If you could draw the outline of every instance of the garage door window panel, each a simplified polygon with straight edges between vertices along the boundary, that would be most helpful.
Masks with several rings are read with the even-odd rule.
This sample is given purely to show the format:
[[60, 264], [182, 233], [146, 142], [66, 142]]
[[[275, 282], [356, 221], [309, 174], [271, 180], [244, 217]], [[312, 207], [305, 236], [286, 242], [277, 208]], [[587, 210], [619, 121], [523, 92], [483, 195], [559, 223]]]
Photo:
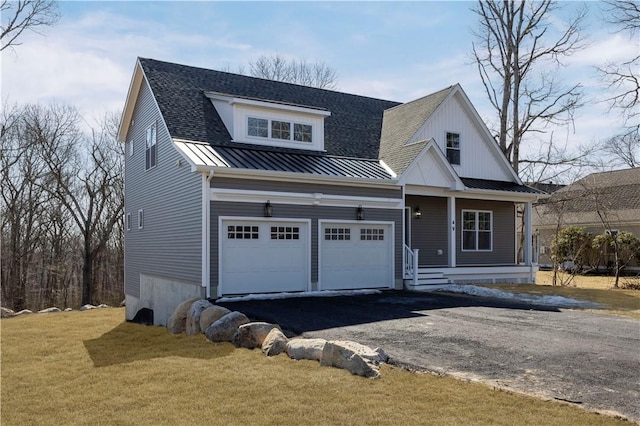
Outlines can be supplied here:
[[239, 225], [235, 226], [231, 225], [227, 227], [227, 233], [228, 239], [259, 239], [259, 226], [251, 226]]
[[300, 227], [278, 226], [271, 226], [271, 240], [300, 240]]
[[324, 240], [339, 240], [350, 241], [350, 228], [325, 228], [325, 235]]
[[384, 241], [384, 229], [378, 228], [364, 228], [360, 230], [360, 241]]

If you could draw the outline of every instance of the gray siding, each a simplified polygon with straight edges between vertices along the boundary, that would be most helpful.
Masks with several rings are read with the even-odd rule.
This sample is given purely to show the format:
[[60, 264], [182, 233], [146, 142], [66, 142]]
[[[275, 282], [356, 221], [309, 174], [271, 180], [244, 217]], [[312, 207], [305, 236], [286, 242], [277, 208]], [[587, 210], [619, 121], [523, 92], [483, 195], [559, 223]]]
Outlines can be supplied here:
[[[407, 196], [406, 205], [411, 208], [412, 215], [411, 224], [411, 249], [420, 249], [419, 256], [419, 260], [420, 266], [447, 266], [449, 261], [448, 258], [448, 237], [447, 198], [436, 197]], [[413, 218], [413, 209], [418, 206], [421, 211], [422, 215], [420, 219]], [[438, 250], [442, 251], [442, 255], [438, 255]]]
[[[456, 258], [458, 266], [485, 265], [511, 265], [515, 264], [515, 205], [511, 202], [485, 201], [479, 200], [456, 199], [456, 235], [457, 251]], [[467, 210], [487, 210], [493, 212], [493, 250], [488, 252], [480, 251], [476, 252], [462, 251], [462, 242], [461, 238], [462, 224], [462, 209]]]
[[[273, 219], [282, 218], [288, 218], [311, 219], [311, 233], [312, 237], [311, 246], [311, 282], [318, 282], [318, 219], [341, 220], [355, 220], [355, 207], [308, 206], [298, 205], [288, 205], [274, 204]], [[218, 286], [218, 224], [220, 216], [239, 216], [263, 218], [263, 204], [253, 203], [223, 202], [211, 202], [211, 248], [210, 252], [211, 270], [211, 286]], [[398, 279], [402, 278], [402, 219], [403, 211], [399, 209], [379, 209], [367, 208], [365, 212], [365, 219], [373, 221], [395, 221], [395, 277]]]
[[278, 192], [313, 193], [320, 193], [337, 195], [392, 198], [402, 198], [402, 192], [401, 188], [390, 188], [384, 189], [368, 187], [362, 187], [335, 185], [314, 184], [287, 182], [268, 181], [253, 179], [243, 179], [221, 178], [214, 176], [211, 182], [211, 188], [218, 188], [248, 190], [273, 191]]
[[[131, 230], [125, 230], [125, 293], [140, 298], [140, 274], [159, 277], [180, 282], [200, 284], [201, 280], [201, 197], [202, 187], [200, 175], [193, 174], [183, 159], [181, 167], [176, 164], [182, 157], [173, 147], [150, 90], [145, 80], [142, 85], [133, 116], [133, 121], [126, 140], [134, 142], [134, 155], [130, 157], [128, 145], [125, 154], [125, 214], [131, 213]], [[157, 166], [145, 171], [146, 130], [155, 120], [157, 124]], [[144, 229], [138, 229], [138, 209], [144, 209]]]

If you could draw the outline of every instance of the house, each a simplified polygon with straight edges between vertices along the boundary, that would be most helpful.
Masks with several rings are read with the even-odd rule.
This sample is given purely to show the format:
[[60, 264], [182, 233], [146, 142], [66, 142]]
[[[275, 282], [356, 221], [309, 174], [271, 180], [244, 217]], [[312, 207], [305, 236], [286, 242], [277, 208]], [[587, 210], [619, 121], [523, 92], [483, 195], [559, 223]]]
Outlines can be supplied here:
[[125, 289], [128, 320], [141, 308], [154, 309], [154, 323], [163, 325], [177, 303], [191, 297], [214, 298], [237, 294], [371, 288], [390, 289], [418, 289], [445, 283], [505, 280], [515, 282], [533, 282], [536, 268], [531, 262], [531, 244], [527, 245], [523, 264], [516, 263], [516, 205], [525, 205], [527, 235], [531, 234], [531, 207], [540, 192], [521, 183], [459, 84], [408, 103], [401, 103], [141, 58], [136, 63], [117, 137], [125, 144]]
[[[539, 247], [538, 263], [545, 267], [551, 267], [552, 263], [550, 250], [553, 238], [560, 229], [570, 226], [577, 226], [594, 235], [610, 232], [625, 231], [640, 237], [640, 167], [622, 170], [594, 173], [589, 175], [555, 191], [549, 198], [538, 203], [534, 207], [533, 224]], [[602, 259], [605, 267], [608, 259]]]

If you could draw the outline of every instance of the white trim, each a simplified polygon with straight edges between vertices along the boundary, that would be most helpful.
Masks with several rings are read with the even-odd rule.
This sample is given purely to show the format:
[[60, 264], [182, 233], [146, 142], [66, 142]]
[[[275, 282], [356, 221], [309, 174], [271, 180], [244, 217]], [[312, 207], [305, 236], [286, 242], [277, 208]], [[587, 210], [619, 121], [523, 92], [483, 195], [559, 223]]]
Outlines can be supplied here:
[[201, 213], [202, 217], [202, 235], [201, 258], [201, 286], [206, 288], [206, 297], [211, 298], [211, 285], [210, 274], [211, 270], [210, 251], [211, 246], [210, 223], [210, 193], [209, 189], [211, 180], [213, 177], [213, 172], [208, 175], [202, 174], [201, 183], [202, 181], [202, 190], [201, 194], [202, 200], [202, 209]]
[[[460, 248], [462, 252], [471, 252], [469, 253], [478, 252], [493, 252], [494, 220], [494, 215], [492, 210], [461, 209], [460, 223], [461, 223], [460, 233], [461, 243]], [[478, 249], [479, 245], [479, 232], [485, 232], [479, 230], [479, 213], [490, 213], [490, 223], [491, 227], [490, 234], [490, 249]], [[476, 236], [475, 240], [476, 244], [475, 243], [476, 249], [464, 249], [464, 232], [466, 231], [470, 232], [472, 230], [464, 230], [464, 213], [475, 213], [475, 227], [474, 231]]]
[[280, 111], [288, 111], [319, 116], [323, 117], [327, 117], [331, 115], [331, 112], [323, 109], [317, 109], [312, 107], [300, 106], [282, 103], [265, 101], [231, 96], [215, 92], [205, 92], [205, 96], [210, 99], [214, 99], [227, 102], [232, 105], [236, 103], [242, 105], [256, 106], [257, 107], [273, 109]]
[[443, 188], [431, 187], [425, 187], [414, 185], [406, 185], [405, 190], [405, 194], [410, 195], [445, 197], [454, 196], [461, 199], [497, 201], [520, 202], [533, 202], [540, 198], [538, 194], [510, 192], [500, 191], [482, 190], [471, 189], [467, 188], [461, 191], [454, 191]]
[[347, 225], [381, 225], [390, 226], [390, 237], [388, 242], [390, 245], [390, 262], [389, 287], [386, 288], [395, 289], [395, 248], [396, 244], [395, 237], [395, 221], [356, 220], [324, 219], [318, 219], [318, 226], [317, 230], [318, 240], [318, 262], [317, 266], [318, 270], [318, 290], [322, 290], [322, 280], [321, 276], [322, 266], [322, 257], [321, 259], [323, 241], [322, 226], [326, 224]]
[[222, 281], [222, 272], [223, 234], [224, 230], [222, 225], [224, 221], [241, 221], [266, 223], [273, 222], [286, 222], [305, 223], [307, 226], [307, 246], [308, 250], [307, 261], [307, 287], [306, 291], [311, 291], [312, 247], [312, 234], [311, 230], [312, 226], [312, 219], [296, 218], [283, 218], [273, 217], [269, 218], [261, 217], [235, 216], [218, 216], [218, 274], [217, 297], [222, 297], [223, 293], [224, 284]]
[[138, 212], [138, 229], [143, 229], [144, 227], [144, 209], [139, 209]]
[[457, 267], [456, 266], [457, 260], [457, 250], [456, 227], [456, 197], [447, 197], [447, 224], [448, 246], [449, 250], [448, 257], [448, 265], [453, 268]]
[[131, 213], [129, 212], [130, 213], [126, 213], [125, 218], [125, 222], [126, 230], [129, 231], [131, 230]]
[[[449, 162], [453, 167], [457, 166], [460, 167], [462, 166], [462, 162], [461, 133], [460, 131], [451, 131], [445, 130], [444, 140], [445, 142], [445, 149], [447, 152], [444, 153], [446, 158], [448, 162], [449, 161], [448, 157], [448, 149], [457, 150], [459, 154], [459, 163], [456, 164]], [[449, 148], [448, 145], [448, 140], [447, 136], [450, 134], [459, 136], [458, 137], [458, 148]]]
[[[145, 172], [153, 169], [157, 166], [158, 152], [158, 131], [157, 120], [155, 120], [147, 126], [145, 133]], [[152, 147], [156, 147], [153, 151], [154, 155], [153, 160], [153, 165], [151, 165], [151, 151]], [[151, 145], [149, 139], [151, 135]]]
[[264, 203], [268, 200], [273, 203], [293, 205], [312, 205], [346, 207], [356, 207], [360, 205], [364, 208], [399, 209], [403, 208], [403, 200], [400, 198], [386, 198], [370, 197], [348, 196], [319, 193], [303, 193], [268, 191], [246, 190], [215, 188], [211, 188], [210, 193], [211, 201], [239, 202], [256, 203]]
[[393, 179], [397, 178], [397, 174], [382, 160], [379, 160], [379, 163], [381, 167], [391, 175]]
[[[447, 188], [437, 187], [434, 186], [429, 188], [438, 188], [446, 190], [453, 190], [460, 191], [466, 188], [454, 169], [440, 149], [435, 140], [431, 138], [416, 157], [413, 160], [400, 176], [398, 180], [398, 185], [409, 186], [406, 181], [412, 170], [418, 166], [422, 159], [426, 156], [428, 152], [434, 152], [436, 160], [443, 169], [444, 172], [452, 182], [451, 186]], [[429, 182], [425, 182], [420, 186], [428, 186]]]

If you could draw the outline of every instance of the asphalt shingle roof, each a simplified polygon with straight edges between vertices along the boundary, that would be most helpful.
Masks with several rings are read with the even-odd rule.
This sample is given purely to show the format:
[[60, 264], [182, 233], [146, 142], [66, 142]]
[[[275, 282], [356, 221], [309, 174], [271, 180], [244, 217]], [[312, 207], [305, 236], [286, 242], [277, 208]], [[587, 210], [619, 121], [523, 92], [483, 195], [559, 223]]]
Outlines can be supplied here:
[[559, 214], [561, 214], [565, 223], [583, 224], [588, 223], [597, 223], [601, 220], [597, 212], [599, 210], [612, 221], [625, 222], [640, 222], [640, 168], [629, 169], [592, 174], [554, 192], [551, 197], [536, 207], [541, 213], [537, 219], [539, 225], [556, 222]]
[[239, 96], [328, 109], [332, 115], [325, 119], [325, 149], [329, 155], [374, 159], [378, 158], [383, 111], [400, 103], [263, 79], [143, 58], [138, 58], [172, 137], [187, 140], [206, 142], [214, 146], [233, 145], [231, 137], [211, 101], [205, 96], [205, 92], [215, 92], [233, 94]]
[[453, 85], [442, 90], [416, 100], [388, 109], [384, 113], [380, 143], [380, 158], [398, 174], [402, 173], [412, 162], [428, 141], [421, 141], [407, 146], [407, 143], [449, 94], [453, 89]]

